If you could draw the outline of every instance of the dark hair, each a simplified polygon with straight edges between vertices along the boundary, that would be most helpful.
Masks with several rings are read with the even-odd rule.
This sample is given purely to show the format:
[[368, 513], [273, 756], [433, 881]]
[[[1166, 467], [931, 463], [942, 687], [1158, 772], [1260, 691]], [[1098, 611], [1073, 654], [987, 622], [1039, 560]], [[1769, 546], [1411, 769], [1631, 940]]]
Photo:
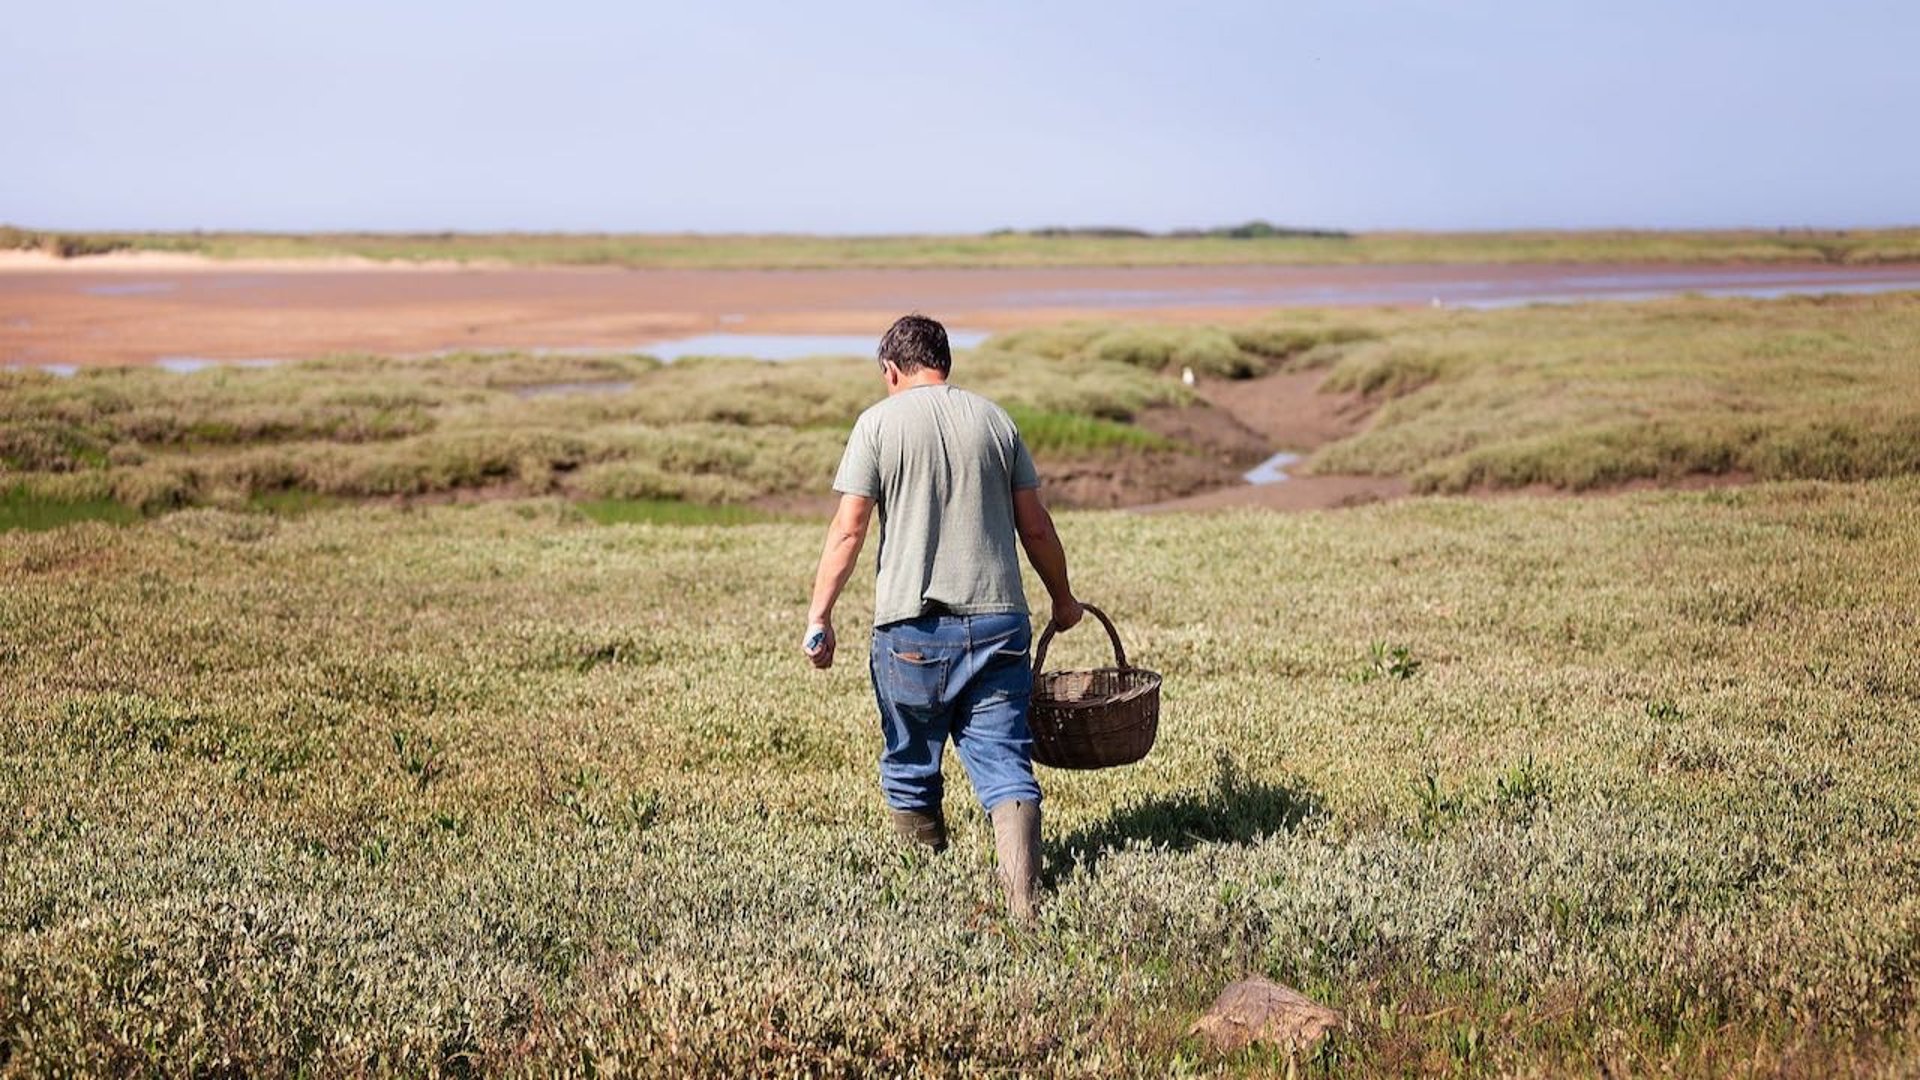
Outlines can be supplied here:
[[904, 375], [924, 368], [939, 371], [943, 376], [951, 372], [951, 354], [945, 329], [939, 322], [915, 312], [899, 319], [889, 328], [879, 343], [878, 356], [883, 365], [891, 361]]

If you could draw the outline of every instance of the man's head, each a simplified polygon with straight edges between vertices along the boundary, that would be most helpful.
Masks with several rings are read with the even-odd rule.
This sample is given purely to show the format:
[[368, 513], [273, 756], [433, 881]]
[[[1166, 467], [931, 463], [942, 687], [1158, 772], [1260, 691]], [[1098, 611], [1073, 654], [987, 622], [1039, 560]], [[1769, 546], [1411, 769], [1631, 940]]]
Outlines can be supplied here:
[[893, 324], [881, 339], [878, 351], [878, 358], [890, 388], [896, 389], [910, 383], [916, 384], [931, 381], [944, 381], [951, 371], [951, 353], [945, 329], [939, 322], [916, 313], [902, 317]]

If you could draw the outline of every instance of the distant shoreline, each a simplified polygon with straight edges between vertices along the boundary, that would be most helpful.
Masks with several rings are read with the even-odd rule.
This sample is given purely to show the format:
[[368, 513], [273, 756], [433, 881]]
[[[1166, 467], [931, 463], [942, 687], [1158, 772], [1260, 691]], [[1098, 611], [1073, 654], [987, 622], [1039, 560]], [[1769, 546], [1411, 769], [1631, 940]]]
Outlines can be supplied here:
[[206, 263], [225, 270], [245, 267], [342, 269], [600, 267], [646, 269], [982, 269], [1116, 267], [1499, 264], [1810, 264], [1863, 267], [1920, 263], [1920, 227], [1862, 229], [1622, 230], [1534, 230], [1499, 232], [1369, 232], [1228, 229], [1151, 235], [1116, 229], [1004, 231], [984, 234], [922, 235], [445, 233], [71, 232], [0, 226], [0, 271], [120, 268], [187, 270]]

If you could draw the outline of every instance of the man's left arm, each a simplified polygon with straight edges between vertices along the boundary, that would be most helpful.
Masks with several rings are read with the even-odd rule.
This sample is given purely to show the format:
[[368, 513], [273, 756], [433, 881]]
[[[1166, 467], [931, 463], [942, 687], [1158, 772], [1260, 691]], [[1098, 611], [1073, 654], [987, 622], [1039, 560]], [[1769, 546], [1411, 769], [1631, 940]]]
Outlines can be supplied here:
[[[836, 642], [832, 621], [833, 610], [856, 564], [870, 525], [874, 501], [867, 497], [843, 493], [830, 526], [816, 574], [809, 611], [807, 635], [803, 647], [814, 667], [824, 669], [832, 667]], [[817, 645], [813, 640], [817, 634], [821, 638]]]

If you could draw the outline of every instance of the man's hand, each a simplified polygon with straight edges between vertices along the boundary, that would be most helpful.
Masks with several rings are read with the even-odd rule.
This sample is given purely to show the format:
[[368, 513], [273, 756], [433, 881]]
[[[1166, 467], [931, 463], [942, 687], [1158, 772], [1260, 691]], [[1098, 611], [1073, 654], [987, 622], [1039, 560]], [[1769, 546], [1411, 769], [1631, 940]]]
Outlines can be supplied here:
[[826, 669], [832, 666], [836, 641], [832, 626], [833, 609], [852, 571], [865, 538], [874, 507], [874, 500], [843, 493], [829, 528], [815, 580], [809, 611], [808, 630], [801, 646], [815, 668]]
[[815, 668], [824, 670], [832, 666], [836, 644], [836, 637], [831, 623], [814, 622], [810, 624], [803, 642], [803, 650]]
[[1081, 622], [1084, 615], [1084, 606], [1076, 599], [1069, 597], [1064, 601], [1054, 603], [1052, 614], [1052, 624], [1056, 630], [1062, 631], [1069, 630]]

